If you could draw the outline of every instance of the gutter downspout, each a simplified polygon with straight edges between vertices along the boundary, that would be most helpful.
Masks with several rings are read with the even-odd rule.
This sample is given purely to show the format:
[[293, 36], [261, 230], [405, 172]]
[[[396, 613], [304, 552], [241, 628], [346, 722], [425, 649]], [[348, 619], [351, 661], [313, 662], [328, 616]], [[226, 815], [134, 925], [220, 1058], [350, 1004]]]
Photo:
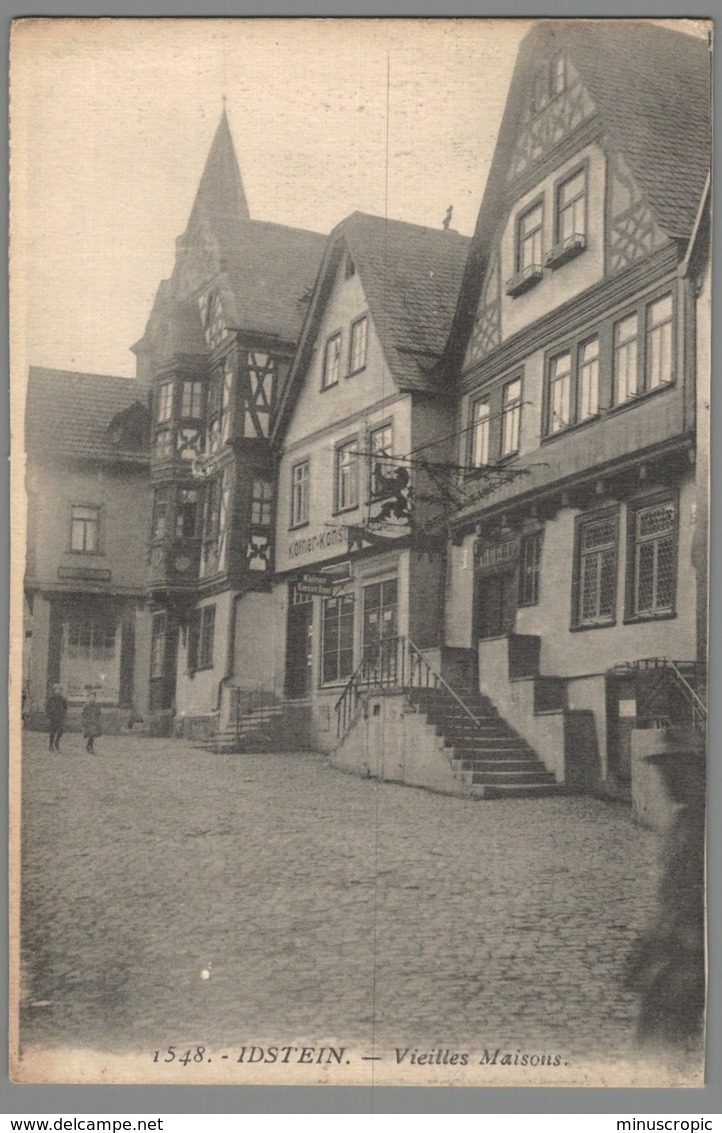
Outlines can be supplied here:
[[220, 714], [223, 690], [234, 676], [234, 662], [236, 631], [236, 618], [238, 601], [249, 591], [247, 589], [234, 593], [231, 609], [231, 623], [229, 632], [225, 670], [224, 675], [219, 682], [216, 700], [216, 711]]

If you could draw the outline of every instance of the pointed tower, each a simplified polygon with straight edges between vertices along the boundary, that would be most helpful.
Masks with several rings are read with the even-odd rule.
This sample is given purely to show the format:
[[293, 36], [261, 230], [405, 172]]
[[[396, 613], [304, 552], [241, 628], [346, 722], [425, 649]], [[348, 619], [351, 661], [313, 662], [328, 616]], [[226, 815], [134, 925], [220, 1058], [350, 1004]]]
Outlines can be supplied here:
[[151, 711], [167, 724], [174, 709], [194, 734], [216, 726], [219, 709], [226, 720], [229, 709], [229, 642], [234, 641], [236, 617], [250, 619], [247, 609], [237, 615], [240, 599], [248, 592], [267, 592], [272, 569], [271, 541], [274, 488], [270, 435], [279, 387], [288, 371], [325, 241], [320, 235], [251, 219], [225, 108], [209, 151], [185, 231], [176, 242], [176, 259], [171, 279], [161, 282], [144, 338], [134, 348], [152, 389], [151, 462], [153, 504], [149, 546], [149, 596], [153, 611], [150, 687]]
[[185, 233], [186, 238], [200, 229], [208, 231], [217, 239], [221, 247], [225, 247], [234, 239], [239, 222], [251, 220], [226, 112], [225, 105], [209, 152]]

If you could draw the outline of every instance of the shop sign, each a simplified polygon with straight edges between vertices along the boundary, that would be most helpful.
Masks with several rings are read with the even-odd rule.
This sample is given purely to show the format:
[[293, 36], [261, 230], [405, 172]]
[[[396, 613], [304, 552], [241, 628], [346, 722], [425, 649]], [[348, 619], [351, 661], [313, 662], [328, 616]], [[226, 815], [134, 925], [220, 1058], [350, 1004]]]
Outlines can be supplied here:
[[295, 582], [295, 588], [297, 593], [312, 595], [323, 597], [334, 597], [334, 584], [335, 580], [327, 575], [316, 573], [305, 573]]

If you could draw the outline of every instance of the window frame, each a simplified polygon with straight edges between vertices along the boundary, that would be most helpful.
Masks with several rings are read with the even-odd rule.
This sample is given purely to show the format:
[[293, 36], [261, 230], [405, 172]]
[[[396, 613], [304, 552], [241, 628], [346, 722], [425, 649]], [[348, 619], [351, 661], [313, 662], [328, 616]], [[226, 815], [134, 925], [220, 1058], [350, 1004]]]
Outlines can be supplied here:
[[[489, 467], [492, 462], [492, 431], [491, 426], [493, 418], [491, 410], [491, 395], [487, 393], [472, 399], [470, 403], [470, 422], [468, 452], [468, 463], [473, 470]], [[486, 427], [486, 460], [476, 461], [477, 435], [479, 427], [483, 423]], [[477, 419], [477, 409], [483, 405], [487, 407], [489, 413], [482, 419]]]
[[579, 233], [586, 243], [588, 232], [589, 210], [589, 160], [585, 159], [559, 177], [554, 184], [553, 246], [555, 247], [563, 242], [560, 223], [561, 213], [561, 194], [565, 186], [575, 179], [579, 174], [583, 174], [583, 189], [581, 194], [584, 204], [583, 232]]
[[[291, 480], [289, 530], [294, 530], [308, 525], [310, 521], [310, 486], [311, 482], [310, 473], [311, 457], [306, 457], [290, 466]], [[303, 513], [299, 518], [296, 514], [296, 481], [295, 477], [296, 471], [305, 467], [306, 475], [300, 483], [303, 485], [302, 499], [304, 504]]]
[[[374, 500], [379, 498], [374, 488], [376, 467], [380, 465], [383, 474], [389, 472], [393, 468], [394, 448], [394, 437], [393, 418], [390, 418], [368, 429], [369, 475], [369, 491], [368, 496], [369, 500]], [[374, 447], [374, 438], [388, 429], [390, 435], [390, 441], [388, 446], [375, 452]]]
[[[558, 345], [545, 353], [542, 443], [555, 438], [599, 418], [600, 412], [600, 384], [603, 344], [602, 335], [598, 329], [593, 333]], [[568, 353], [570, 355], [569, 394], [570, 422], [553, 430], [553, 369], [555, 361]], [[596, 341], [597, 345], [596, 366], [596, 411], [586, 416], [581, 417], [583, 354], [584, 350]]]
[[[544, 265], [544, 233], [545, 211], [545, 194], [541, 193], [517, 214], [515, 230], [515, 275], [519, 275], [524, 272], [531, 272], [535, 269], [542, 270]], [[529, 234], [522, 240], [521, 228], [524, 220], [536, 209], [540, 209], [541, 218], [538, 227], [533, 230], [531, 237], [535, 236], [538, 231], [540, 235], [540, 258], [527, 265], [522, 264], [522, 250], [524, 245], [530, 238]]]
[[[204, 392], [205, 386], [205, 382], [199, 379], [184, 379], [182, 383], [181, 394], [181, 402], [180, 419], [198, 421], [203, 419], [205, 415]], [[186, 390], [191, 386], [190, 397], [190, 412], [185, 412], [186, 404]], [[198, 396], [198, 412], [192, 412], [196, 402], [196, 393]]]
[[187, 666], [189, 674], [214, 668], [215, 621], [216, 607], [215, 602], [192, 610], [189, 621], [188, 634]]
[[[617, 410], [634, 403], [643, 398], [674, 387], [677, 382], [677, 335], [678, 297], [674, 281], [670, 280], [667, 284], [642, 297], [633, 305], [622, 311], [611, 320], [611, 410]], [[650, 387], [649, 340], [654, 327], [650, 328], [649, 320], [651, 308], [668, 296], [671, 300], [671, 316], [669, 320], [656, 326], [670, 325], [670, 378]], [[637, 318], [637, 389], [623, 400], [617, 400], [617, 353], [615, 342], [617, 326], [633, 316]]]
[[[620, 509], [618, 505], [582, 513], [575, 517], [574, 540], [574, 554], [572, 578], [572, 603], [570, 629], [574, 631], [583, 631], [607, 628], [617, 625], [620, 546]], [[614, 590], [612, 603], [613, 609], [611, 615], [600, 615], [594, 619], [582, 620], [581, 611], [582, 583], [582, 561], [585, 556], [583, 549], [584, 530], [593, 524], [608, 519], [614, 520]], [[588, 554], [600, 554], [605, 548], [601, 547]]]
[[[168, 426], [173, 419], [174, 401], [174, 389], [175, 383], [173, 379], [169, 379], [159, 383], [157, 390], [156, 413], [154, 422], [156, 426]], [[170, 392], [166, 396], [166, 390]]]
[[[67, 553], [78, 555], [104, 555], [103, 535], [104, 505], [100, 504], [75, 501], [70, 503], [70, 517], [68, 531]], [[73, 532], [76, 521], [83, 524], [83, 547], [73, 547]], [[89, 550], [85, 545], [88, 526], [95, 527], [95, 547]], [[95, 512], [93, 517], [75, 517], [74, 513], [76, 509]]]
[[[523, 373], [518, 373], [501, 382], [501, 422], [499, 452], [501, 461], [509, 460], [517, 456], [521, 450], [521, 436], [523, 393]], [[506, 418], [516, 412], [518, 415], [516, 425], [516, 447], [507, 451], [505, 448]], [[505, 403], [506, 389], [518, 382], [519, 384], [519, 392], [518, 401], [509, 408]]]
[[[319, 663], [319, 688], [326, 688], [345, 683], [352, 674], [354, 670], [356, 627], [356, 607], [355, 596], [353, 592], [348, 592], [329, 597], [323, 598], [321, 604]], [[342, 649], [341, 641], [342, 621], [341, 609], [344, 602], [348, 602], [350, 606], [351, 643], [348, 664], [348, 671], [341, 672], [340, 658], [343, 652], [349, 652], [348, 647]], [[335, 643], [334, 648], [327, 652], [326, 641], [327, 609], [329, 602], [336, 602], [338, 611]], [[326, 678], [326, 661], [329, 654], [336, 657], [335, 676]]]
[[[679, 491], [665, 489], [628, 501], [627, 508], [625, 590], [625, 603], [624, 624], [636, 624], [673, 618], [677, 617], [677, 600], [679, 577], [679, 534], [680, 520]], [[652, 538], [639, 540], [637, 534], [637, 520], [639, 513], [648, 508], [664, 505], [670, 503], [675, 510], [672, 529], [672, 569], [674, 581], [672, 604], [667, 607], [641, 611], [637, 609], [637, 588], [638, 584], [637, 561], [637, 549], [640, 543], [658, 542]]]
[[[177, 490], [175, 504], [174, 530], [176, 539], [194, 539], [198, 537], [199, 516], [202, 509], [199, 505], [201, 501], [201, 494], [198, 488], [194, 488], [186, 485], [180, 485]], [[195, 506], [193, 532], [189, 536], [179, 529], [179, 520], [184, 519], [186, 515], [185, 508], [191, 504]], [[195, 492], [196, 496], [195, 501], [187, 501], [182, 499], [184, 493]]]
[[[359, 475], [358, 436], [354, 435], [336, 444], [334, 450], [333, 515], [349, 512], [358, 508], [360, 504]], [[342, 464], [342, 455], [345, 451], [352, 449], [356, 453], [350, 466], [353, 470], [355, 489], [354, 493], [355, 497], [354, 501], [350, 503], [343, 503], [341, 496], [342, 478], [341, 474]]]
[[[255, 476], [251, 483], [250, 508], [250, 522], [252, 527], [271, 528], [273, 520], [273, 480], [267, 477]], [[254, 518], [254, 510], [258, 508], [259, 518]], [[256, 490], [260, 487], [260, 492]]]
[[[365, 313], [352, 321], [350, 325], [349, 346], [349, 355], [348, 376], [350, 377], [364, 370], [367, 364], [369, 329], [369, 319], [368, 312]], [[359, 365], [354, 366], [354, 353], [355, 337], [357, 329], [362, 326], [365, 326], [363, 346], [363, 358]]]
[[[541, 568], [544, 530], [540, 528], [539, 530], [523, 534], [520, 539], [520, 544], [518, 564], [518, 581], [517, 608], [529, 608], [539, 604], [541, 585]], [[526, 550], [532, 546], [536, 547], [535, 558], [530, 570], [527, 569]], [[531, 578], [531, 596], [527, 592], [527, 582]]]
[[[342, 331], [339, 329], [327, 337], [324, 348], [322, 367], [321, 392], [338, 385], [341, 374], [342, 342]], [[328, 379], [329, 365], [328, 367], [329, 351], [332, 343], [338, 343], [338, 348], [335, 360], [335, 367], [336, 371], [335, 376], [332, 380]]]

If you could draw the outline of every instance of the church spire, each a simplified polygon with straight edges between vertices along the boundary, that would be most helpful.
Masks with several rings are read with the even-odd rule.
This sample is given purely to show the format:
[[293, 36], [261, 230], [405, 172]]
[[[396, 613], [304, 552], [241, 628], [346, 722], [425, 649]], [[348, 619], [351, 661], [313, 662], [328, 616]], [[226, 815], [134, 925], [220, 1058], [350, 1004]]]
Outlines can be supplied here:
[[227, 116], [224, 99], [222, 115], [208, 155], [189, 220], [188, 231], [199, 225], [207, 226], [222, 246], [232, 237], [238, 223], [251, 219], [248, 208]]

